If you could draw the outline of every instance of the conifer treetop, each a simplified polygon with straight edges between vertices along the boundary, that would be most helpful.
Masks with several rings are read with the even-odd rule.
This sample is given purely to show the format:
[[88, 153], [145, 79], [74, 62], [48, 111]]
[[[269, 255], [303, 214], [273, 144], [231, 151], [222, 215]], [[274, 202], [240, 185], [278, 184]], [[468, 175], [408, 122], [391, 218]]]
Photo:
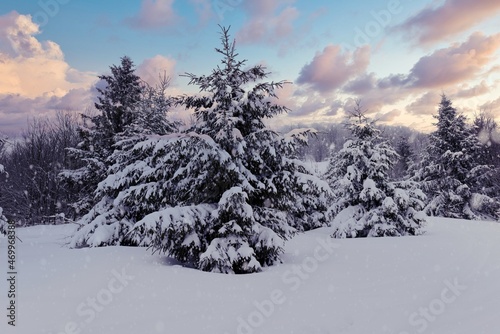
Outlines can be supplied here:
[[380, 131], [375, 128], [375, 120], [369, 119], [366, 115], [367, 111], [362, 109], [360, 100], [355, 100], [355, 107], [351, 110], [347, 112], [347, 126], [353, 135], [357, 138], [362, 140], [370, 138], [378, 135]]
[[122, 57], [120, 66], [110, 65], [111, 75], [101, 75], [97, 77], [106, 82], [106, 88], [96, 88], [100, 95], [97, 102], [94, 107], [103, 113], [100, 117], [100, 122], [106, 127], [110, 127], [113, 134], [121, 133], [125, 130], [125, 126], [133, 122], [133, 110], [141, 99], [141, 94], [143, 88], [140, 77], [135, 74], [134, 62], [127, 56]]
[[288, 81], [270, 82], [262, 82], [269, 74], [261, 64], [245, 69], [246, 60], [237, 60], [238, 54], [235, 49], [236, 42], [230, 38], [229, 28], [221, 27], [221, 48], [215, 48], [216, 52], [222, 55], [221, 63], [208, 76], [204, 75], [198, 76], [189, 72], [183, 75], [190, 79], [189, 84], [199, 86], [200, 92], [209, 94], [211, 96], [187, 96], [182, 99], [182, 103], [189, 109], [193, 109], [198, 122], [197, 131], [217, 137], [216, 133], [227, 127], [235, 128], [243, 137], [258, 130], [266, 128], [262, 120], [289, 111], [286, 107], [272, 103], [277, 97], [275, 90], [282, 87]]

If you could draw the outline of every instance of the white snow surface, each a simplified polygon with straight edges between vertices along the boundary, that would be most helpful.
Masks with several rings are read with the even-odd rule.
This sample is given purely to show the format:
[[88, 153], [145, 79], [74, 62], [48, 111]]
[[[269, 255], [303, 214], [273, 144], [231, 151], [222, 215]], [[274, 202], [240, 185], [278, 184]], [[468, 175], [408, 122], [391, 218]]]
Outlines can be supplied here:
[[[17, 241], [17, 312], [16, 327], [7, 326], [6, 238], [0, 237], [1, 267], [4, 274], [0, 282], [0, 301], [2, 312], [0, 333], [50, 333], [57, 334], [90, 333], [123, 334], [186, 333], [231, 334], [235, 333], [304, 334], [346, 333], [353, 334], [381, 333], [400, 334], [426, 333], [445, 334], [500, 334], [498, 319], [500, 308], [500, 224], [495, 223], [435, 218], [430, 218], [426, 234], [416, 237], [349, 239], [331, 239], [332, 228], [323, 228], [298, 235], [286, 244], [282, 264], [265, 268], [260, 274], [230, 275], [208, 273], [181, 266], [173, 260], [160, 254], [152, 255], [146, 248], [118, 247], [71, 249], [64, 246], [75, 225], [39, 226], [17, 229], [17, 234], [23, 242]], [[117, 280], [116, 276], [125, 275], [125, 279]]]

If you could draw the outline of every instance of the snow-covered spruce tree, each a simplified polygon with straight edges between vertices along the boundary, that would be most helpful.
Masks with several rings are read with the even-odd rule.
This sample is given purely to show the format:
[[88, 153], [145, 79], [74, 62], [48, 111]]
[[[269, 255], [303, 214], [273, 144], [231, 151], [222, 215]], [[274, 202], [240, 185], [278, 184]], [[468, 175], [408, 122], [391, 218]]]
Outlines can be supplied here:
[[414, 159], [414, 155], [407, 136], [400, 136], [397, 144], [395, 150], [398, 155], [398, 160], [394, 165], [392, 169], [391, 174], [394, 179], [400, 180], [409, 178], [410, 166], [414, 165], [413, 164], [412, 159]]
[[137, 120], [136, 112], [143, 93], [143, 87], [140, 79], [136, 74], [132, 60], [125, 55], [121, 60], [120, 66], [111, 65], [111, 75], [102, 75], [98, 77], [107, 85], [103, 88], [96, 88], [100, 95], [95, 106], [97, 113], [90, 115], [83, 115], [84, 124], [79, 129], [81, 141], [75, 148], [68, 148], [69, 155], [81, 163], [78, 169], [64, 170], [60, 175], [69, 187], [79, 194], [79, 200], [73, 204], [74, 209], [79, 216], [87, 212], [95, 204], [94, 195], [97, 185], [105, 176], [110, 165], [108, 159], [114, 150], [114, 145], [128, 126]]
[[140, 242], [129, 233], [134, 224], [148, 214], [181, 201], [178, 198], [188, 189], [172, 186], [173, 182], [176, 186], [181, 184], [180, 173], [176, 174], [181, 166], [182, 156], [194, 157], [190, 153], [202, 147], [188, 144], [183, 136], [165, 136], [176, 131], [178, 124], [168, 120], [167, 114], [174, 101], [165, 93], [170, 81], [165, 76], [156, 87], [144, 86], [141, 95], [141, 99], [136, 105], [132, 122], [124, 127], [122, 132], [115, 136], [122, 139], [113, 145], [113, 151], [106, 161], [109, 166], [93, 194], [96, 204], [77, 223], [82, 226], [73, 237], [70, 243], [71, 247], [118, 245], [136, 245]]
[[398, 155], [389, 144], [380, 137], [380, 131], [375, 128], [373, 123], [364, 115], [359, 103], [349, 117], [348, 126], [355, 138], [347, 141], [342, 149], [331, 157], [328, 170], [326, 176], [334, 193], [333, 203], [328, 212], [334, 232], [332, 237], [341, 238], [416, 235], [421, 234], [425, 221], [425, 215], [422, 211], [425, 197], [414, 181], [389, 182], [388, 173], [393, 165], [397, 160]]
[[439, 105], [438, 115], [434, 116], [438, 121], [436, 125], [438, 129], [430, 135], [430, 142], [422, 162], [422, 166], [417, 175], [429, 199], [426, 209], [428, 215], [456, 218], [477, 219], [489, 219], [497, 217], [500, 203], [488, 195], [485, 187], [494, 170], [489, 166], [481, 163], [481, 154], [484, 150], [474, 132], [466, 123], [466, 117], [457, 113], [450, 100], [444, 94]]
[[217, 68], [208, 76], [188, 75], [191, 84], [199, 86], [203, 96], [183, 96], [181, 103], [195, 112], [196, 124], [186, 133], [152, 139], [135, 147], [139, 152], [150, 148], [154, 156], [146, 160], [149, 171], [149, 161], [154, 164], [153, 171], [161, 171], [163, 178], [158, 187], [163, 193], [156, 190], [156, 185], [152, 185], [144, 191], [165, 201], [164, 209], [150, 214], [137, 222], [131, 234], [138, 244], [150, 246], [205, 271], [228, 273], [247, 273], [259, 271], [262, 267], [277, 262], [283, 250], [284, 241], [296, 231], [322, 225], [325, 220], [321, 212], [325, 210], [323, 193], [329, 186], [313, 176], [294, 156], [297, 149], [307, 139], [307, 131], [296, 131], [283, 136], [266, 128], [262, 120], [286, 111], [285, 107], [274, 104], [275, 89], [283, 86], [283, 82], [274, 83], [260, 82], [268, 75], [261, 65], [244, 69], [245, 61], [237, 61], [234, 42], [230, 41], [228, 29], [222, 29], [222, 48], [215, 50], [222, 55], [222, 66]]
[[142, 82], [140, 98], [133, 112], [133, 116], [131, 123], [125, 126], [124, 137], [137, 137], [137, 135], [162, 135], [175, 132], [180, 123], [169, 120], [167, 114], [175, 103], [175, 99], [167, 95], [167, 90], [170, 85], [170, 78], [164, 74], [159, 76], [159, 82], [154, 87], [145, 82]]
[[[474, 118], [472, 131], [479, 141], [481, 145], [480, 150], [477, 151], [477, 162], [482, 165], [488, 165], [493, 170], [487, 174], [483, 181], [482, 186], [484, 193], [500, 202], [500, 129], [492, 114], [481, 111]], [[500, 211], [498, 215], [500, 218]]]

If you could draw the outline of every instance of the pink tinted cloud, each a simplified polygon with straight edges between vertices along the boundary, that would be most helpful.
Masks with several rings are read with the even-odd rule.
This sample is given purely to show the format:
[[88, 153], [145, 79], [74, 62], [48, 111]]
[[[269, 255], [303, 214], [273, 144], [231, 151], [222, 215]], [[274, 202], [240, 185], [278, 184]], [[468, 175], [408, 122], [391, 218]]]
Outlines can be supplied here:
[[[336, 91], [361, 99], [362, 103], [368, 114], [375, 114], [385, 110], [387, 106], [392, 106], [399, 103], [412, 96], [418, 96], [415, 100], [407, 104], [406, 111], [415, 115], [430, 115], [435, 113], [436, 106], [440, 99], [440, 94], [444, 91], [454, 99], [478, 97], [490, 93], [492, 87], [484, 81], [491, 74], [487, 69], [495, 60], [495, 54], [500, 48], [500, 34], [489, 36], [479, 33], [473, 33], [464, 43], [455, 43], [448, 47], [437, 50], [430, 54], [419, 59], [408, 73], [391, 74], [385, 77], [379, 78], [373, 73], [367, 73], [366, 68], [369, 59], [368, 55], [342, 54], [340, 50], [332, 46], [325, 48], [322, 53], [317, 54], [311, 62], [303, 67], [297, 82], [304, 85], [303, 89], [310, 93], [321, 92], [324, 96], [331, 92]], [[396, 112], [389, 115], [378, 115], [389, 121], [397, 117]], [[346, 99], [345, 110], [349, 110], [349, 104]]]
[[322, 116], [327, 116], [329, 117], [337, 115], [343, 106], [342, 102], [334, 95], [323, 96], [320, 94], [307, 89], [300, 89], [297, 85], [287, 84], [276, 91], [278, 99], [272, 102], [288, 107], [289, 111], [286, 115], [288, 117], [298, 118]]
[[310, 94], [302, 101], [296, 101], [296, 106], [290, 111], [288, 115], [292, 117], [312, 116], [319, 111], [328, 107], [329, 103], [326, 99], [314, 94]]
[[303, 67], [297, 80], [298, 84], [309, 84], [315, 89], [323, 93], [330, 92], [341, 87], [350, 80], [365, 72], [370, 62], [370, 49], [367, 45], [357, 50], [353, 53], [349, 52], [343, 52], [339, 46], [335, 45], [328, 45], [322, 52], [317, 54], [310, 63]]
[[243, 5], [246, 11], [253, 17], [257, 17], [273, 15], [281, 6], [288, 6], [293, 4], [296, 0], [276, 0], [272, 1], [266, 0], [254, 0], [250, 1], [244, 1]]
[[489, 93], [491, 91], [491, 87], [483, 80], [478, 84], [471, 87], [467, 85], [462, 85], [460, 86], [458, 92], [454, 95], [458, 98], [470, 98], [475, 97]]
[[91, 107], [92, 103], [92, 94], [90, 89], [79, 88], [70, 90], [64, 96], [54, 96], [44, 95], [32, 98], [16, 94], [0, 94], [0, 132], [12, 137], [18, 136], [26, 126], [26, 122], [33, 118], [42, 117], [54, 117], [57, 111], [68, 111], [80, 113], [84, 112], [87, 107]]
[[180, 20], [173, 8], [173, 4], [175, 0], [142, 0], [140, 11], [135, 16], [125, 19], [126, 24], [133, 28], [147, 30], [173, 26]]
[[429, 8], [424, 9], [395, 28], [404, 30], [421, 44], [431, 44], [465, 31], [482, 21], [495, 15], [500, 11], [500, 1], [496, 0], [446, 0], [443, 4], [437, 7]]
[[294, 32], [293, 23], [299, 17], [300, 13], [297, 8], [290, 5], [295, 1], [285, 0], [272, 1], [260, 0], [254, 0], [252, 1], [245, 1], [243, 5], [249, 17], [248, 21], [241, 28], [236, 35], [236, 38], [239, 43], [247, 44], [263, 42], [263, 43], [272, 44], [278, 43], [291, 36]]
[[483, 72], [485, 66], [492, 61], [495, 53], [500, 47], [500, 33], [492, 36], [485, 36], [483, 33], [477, 32], [471, 35], [467, 41], [461, 44], [455, 44], [447, 48], [440, 49], [427, 56], [421, 58], [413, 67], [410, 72], [410, 79], [412, 86], [426, 88], [441, 88], [448, 85], [459, 83], [463, 83], [474, 78], [478, 75]]
[[406, 110], [411, 113], [417, 115], [434, 115], [436, 112], [436, 107], [441, 99], [441, 92], [435, 91], [431, 91], [422, 95], [415, 100], [413, 102], [406, 106]]
[[370, 74], [365, 73], [355, 78], [347, 83], [343, 89], [347, 92], [357, 94], [363, 94], [368, 92], [376, 87], [377, 83], [377, 79], [375, 73], [368, 73]]
[[166, 75], [168, 77], [172, 80], [174, 80], [176, 76], [175, 66], [177, 61], [160, 55], [157, 55], [152, 58], [145, 59], [136, 69], [136, 74], [141, 77], [142, 80], [146, 81], [149, 85], [154, 86], [159, 83], [160, 76]]

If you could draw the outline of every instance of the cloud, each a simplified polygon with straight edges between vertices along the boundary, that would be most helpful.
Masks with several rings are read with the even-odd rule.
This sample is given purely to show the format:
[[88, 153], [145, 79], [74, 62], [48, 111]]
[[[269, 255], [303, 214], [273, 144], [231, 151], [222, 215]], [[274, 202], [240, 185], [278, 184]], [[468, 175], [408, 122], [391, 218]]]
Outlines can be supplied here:
[[487, 102], [480, 106], [480, 110], [484, 110], [487, 112], [488, 112], [493, 115], [497, 115], [496, 118], [496, 119], [500, 121], [500, 97], [499, 97], [495, 100], [491, 100]]
[[438, 42], [449, 37], [465, 31], [482, 21], [495, 15], [500, 11], [500, 2], [497, 0], [447, 0], [438, 7], [429, 7], [424, 9], [393, 29], [401, 29], [407, 32], [412, 38], [416, 38], [419, 44], [429, 44]]
[[426, 93], [422, 95], [413, 102], [409, 104], [406, 108], [407, 111], [415, 115], [433, 115], [436, 113], [436, 109], [441, 99], [441, 92], [432, 91]]
[[70, 90], [90, 85], [95, 79], [95, 73], [82, 72], [72, 68], [65, 62], [63, 53], [58, 45], [50, 40], [41, 42], [36, 39], [35, 35], [39, 33], [39, 27], [32, 21], [30, 16], [21, 15], [15, 12], [0, 16], [0, 53], [1, 57], [0, 64], [0, 94], [18, 94], [32, 98], [45, 94], [59, 96], [63, 96]]
[[458, 89], [457, 93], [454, 95], [458, 98], [470, 98], [475, 97], [489, 93], [491, 91], [491, 87], [483, 80], [477, 85], [470, 87], [467, 85], [461, 85]]
[[431, 88], [442, 87], [448, 85], [466, 81], [474, 78], [483, 71], [485, 65], [492, 61], [494, 54], [500, 47], [500, 34], [489, 36], [485, 36], [483, 33], [477, 32], [471, 35], [467, 41], [461, 44], [455, 44], [447, 48], [443, 48], [435, 51], [430, 55], [421, 58], [413, 67], [410, 72], [410, 80], [413, 87]]
[[160, 55], [157, 55], [152, 58], [145, 59], [136, 69], [136, 74], [141, 77], [142, 80], [146, 81], [149, 85], [154, 86], [159, 83], [159, 78], [165, 74], [166, 76], [171, 78], [171, 80], [175, 80], [176, 76], [175, 66], [177, 61]]
[[209, 0], [190, 0], [190, 3], [193, 5], [198, 17], [198, 23], [199, 25], [203, 25], [207, 23], [208, 21], [214, 17], [214, 13], [212, 9], [212, 6], [213, 2]]
[[295, 1], [285, 0], [272, 1], [264, 0], [244, 1], [243, 6], [249, 17], [249, 19], [237, 33], [236, 38], [239, 43], [246, 44], [250, 44], [263, 42], [269, 44], [274, 44], [283, 42], [286, 38], [292, 36], [294, 31], [293, 26], [294, 21], [299, 17], [300, 13], [297, 8], [289, 5]]
[[289, 116], [296, 117], [308, 116], [312, 116], [317, 113], [324, 110], [324, 109], [329, 107], [328, 101], [320, 96], [311, 94], [304, 99], [300, 101], [296, 101], [296, 106], [289, 114]]
[[84, 112], [86, 108], [91, 106], [92, 102], [92, 95], [90, 89], [78, 88], [80, 89], [73, 89], [63, 96], [54, 96], [44, 95], [32, 98], [16, 94], [0, 94], [0, 132], [8, 135], [14, 137], [20, 134], [26, 127], [26, 122], [35, 117], [44, 117], [51, 118], [55, 116], [58, 111]]
[[296, 102], [294, 99], [294, 95], [297, 88], [296, 86], [290, 83], [286, 84], [284, 84], [281, 88], [277, 88], [275, 92], [277, 96], [277, 100], [275, 102], [280, 105], [284, 106], [289, 109], [293, 111], [296, 106]]
[[[490, 84], [488, 79], [493, 73], [493, 69], [486, 69], [495, 62], [495, 55], [500, 46], [500, 34], [489, 36], [477, 32], [472, 34], [465, 42], [452, 44], [448, 47], [439, 49], [419, 59], [407, 73], [396, 73], [380, 78], [374, 73], [367, 72], [370, 54], [368, 49], [362, 50], [358, 49], [355, 53], [341, 52], [340, 48], [330, 45], [315, 56], [311, 62], [303, 67], [297, 80], [301, 96], [313, 96], [317, 93], [326, 98], [332, 93], [343, 97], [342, 106], [334, 111], [350, 110], [354, 100], [359, 99], [367, 114], [386, 122], [392, 122], [403, 117], [402, 111], [415, 116], [427, 118], [435, 113], [441, 92], [445, 92], [453, 99], [466, 99], [473, 104], [469, 99], [490, 93], [495, 84]], [[305, 115], [313, 110], [325, 110], [320, 101], [310, 98], [296, 114]], [[490, 103], [490, 108], [496, 108], [495, 103]]]
[[366, 73], [350, 81], [349, 81], [343, 89], [347, 92], [357, 94], [363, 94], [368, 92], [376, 87], [377, 83], [377, 79], [375, 73], [366, 74]]
[[27, 58], [41, 56], [51, 59], [59, 60], [63, 58], [62, 51], [56, 43], [49, 41], [41, 43], [33, 36], [40, 32], [38, 26], [31, 21], [31, 16], [21, 15], [14, 11], [0, 17], [0, 46], [3, 53], [11, 57], [23, 57]]
[[79, 88], [77, 89], [71, 89], [68, 93], [61, 97], [51, 97], [45, 107], [51, 110], [74, 111], [82, 111], [91, 104], [92, 100], [91, 89], [83, 88]]
[[405, 99], [411, 92], [399, 86], [391, 86], [383, 88], [376, 87], [362, 94], [358, 94], [354, 95], [355, 99], [353, 99], [345, 106], [344, 110], [352, 110], [354, 107], [354, 100], [360, 100], [363, 108], [366, 112], [367, 115], [371, 115], [382, 112], [385, 107], [389, 106], [393, 106]]
[[388, 112], [379, 112], [372, 118], [378, 122], [386, 123], [390, 123], [395, 121], [402, 113], [401, 111], [402, 110], [394, 109]]
[[56, 110], [78, 110], [83, 111], [91, 102], [90, 86], [96, 81], [96, 73], [82, 72], [72, 68], [64, 59], [64, 55], [59, 45], [51, 41], [39, 41], [35, 36], [40, 32], [38, 27], [29, 15], [21, 15], [16, 12], [12, 12], [0, 17], [0, 75], [1, 79], [0, 84], [0, 131], [11, 134], [17, 132], [26, 125], [26, 120], [33, 116], [44, 116], [53, 115]]
[[174, 0], [142, 0], [140, 11], [135, 16], [125, 19], [125, 23], [131, 28], [145, 30], [152, 30], [165, 27], [170, 27], [175, 25], [179, 22], [180, 18], [174, 10], [173, 7]]
[[[430, 54], [419, 59], [407, 74], [392, 74], [382, 78], [377, 78], [375, 74], [361, 74], [350, 81], [341, 88], [344, 93], [353, 94], [361, 98], [364, 106], [371, 112], [377, 112], [385, 106], [397, 103], [412, 95], [421, 95], [418, 99], [406, 107], [407, 111], [417, 115], [427, 115], [432, 114], [440, 98], [440, 93], [443, 89], [454, 98], [469, 98], [488, 93], [489, 87], [484, 81], [471, 87], [466, 84], [479, 80], [491, 74], [484, 71], [485, 66], [494, 60], [494, 54], [500, 47], [500, 34], [489, 36], [479, 33], [473, 33], [464, 43], [456, 43], [447, 48], [439, 49]], [[430, 90], [433, 92], [422, 95], [424, 93]]]
[[[496, 51], [500, 48], [500, 34], [489, 36], [477, 32], [472, 34], [464, 43], [456, 43], [446, 48], [439, 49], [428, 55], [421, 58], [416, 62], [408, 73], [393, 74], [378, 79], [374, 73], [361, 73], [353, 78], [341, 87], [342, 92], [359, 96], [370, 110], [376, 111], [385, 105], [396, 102], [414, 94], [421, 94], [426, 91], [433, 90], [444, 90], [458, 98], [473, 97], [488, 93], [490, 88], [484, 81], [471, 87], [467, 83], [483, 79], [492, 73], [485, 71], [485, 67], [495, 60], [494, 56]], [[409, 105], [409, 110], [419, 114], [428, 114], [419, 108], [421, 103]], [[337, 74], [343, 77], [347, 77], [346, 73], [344, 76], [340, 70]], [[316, 71], [321, 74], [320, 65]], [[337, 81], [342, 83], [342, 79]]]
[[246, 11], [253, 17], [261, 17], [273, 15], [277, 10], [283, 6], [287, 6], [287, 8], [295, 2], [295, 0], [277, 0], [273, 1], [263, 0], [255, 0], [251, 1], [244, 1], [243, 5]]
[[340, 100], [335, 100], [332, 102], [330, 102], [328, 108], [324, 114], [326, 116], [335, 116], [339, 114], [340, 112], [340, 111], [344, 110], [344, 103]]
[[304, 119], [308, 117], [312, 117], [316, 119], [320, 118], [336, 116], [343, 109], [343, 102], [339, 100], [334, 95], [324, 96], [309, 89], [301, 89], [299, 86], [291, 84], [286, 84], [281, 89], [277, 89], [276, 92], [278, 99], [272, 102], [286, 107], [290, 110], [286, 115], [287, 117], [300, 118]]
[[315, 89], [323, 93], [330, 92], [341, 87], [348, 81], [365, 72], [369, 64], [370, 58], [370, 49], [367, 45], [357, 50], [353, 53], [349, 52], [342, 52], [340, 47], [336, 45], [329, 45], [320, 53], [316, 54], [312, 61], [301, 69], [297, 82], [300, 84], [309, 84]]

